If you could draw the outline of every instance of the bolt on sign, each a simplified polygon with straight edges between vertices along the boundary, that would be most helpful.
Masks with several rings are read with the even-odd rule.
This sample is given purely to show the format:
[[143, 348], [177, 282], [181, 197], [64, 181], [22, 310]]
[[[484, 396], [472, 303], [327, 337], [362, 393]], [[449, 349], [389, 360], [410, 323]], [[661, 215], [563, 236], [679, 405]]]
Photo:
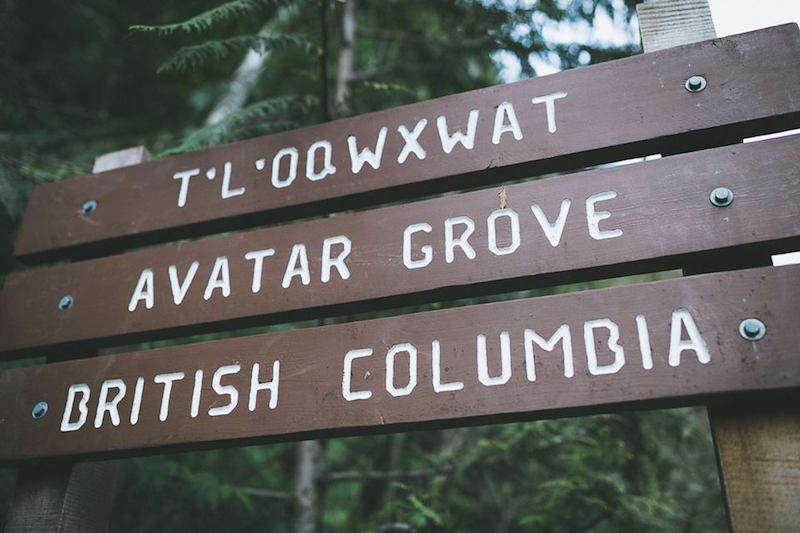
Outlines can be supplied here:
[[[26, 260], [81, 259], [10, 274], [0, 295], [0, 355], [59, 354], [65, 361], [0, 372], [0, 462], [61, 455], [130, 454], [197, 447], [607, 411], [630, 405], [652, 407], [702, 402], [715, 395], [799, 387], [800, 363], [791, 353], [800, 340], [791, 319], [798, 311], [800, 267], [760, 268], [542, 298], [525, 299], [76, 360], [102, 346], [422, 303], [696, 265], [742, 264], [741, 258], [784, 251], [800, 245], [800, 177], [797, 136], [744, 145], [742, 137], [799, 126], [800, 36], [792, 24], [315, 126], [196, 153], [36, 187], [25, 215], [15, 254]], [[501, 186], [500, 181], [662, 151], [674, 154], [662, 159]], [[358, 212], [292, 223], [286, 221], [349, 207], [373, 207]], [[476, 185], [490, 187], [426, 200], [412, 198]], [[200, 240], [168, 242], [232, 229], [245, 230]], [[374, 207], [387, 198], [409, 200], [401, 206]], [[269, 228], [246, 229], [267, 222], [282, 222]]]

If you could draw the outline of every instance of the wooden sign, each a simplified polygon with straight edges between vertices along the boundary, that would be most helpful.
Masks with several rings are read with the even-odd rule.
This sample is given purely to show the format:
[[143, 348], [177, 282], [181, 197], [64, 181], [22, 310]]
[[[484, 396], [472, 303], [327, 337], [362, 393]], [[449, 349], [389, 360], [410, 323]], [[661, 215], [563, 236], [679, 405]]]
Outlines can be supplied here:
[[[794, 24], [671, 49], [512, 84], [479, 90], [125, 168], [40, 186], [34, 190], [23, 220], [16, 249], [17, 256], [33, 261], [77, 251], [96, 256], [119, 250], [123, 246], [286, 219], [303, 215], [478, 183], [489, 184], [500, 180], [670, 150], [676, 144], [693, 149], [722, 144], [774, 129], [788, 129], [800, 125], [800, 100], [796, 96], [800, 80], [800, 37]], [[685, 87], [688, 78], [700, 74], [708, 81], [704, 91], [692, 92]]]
[[[270, 438], [341, 435], [444, 423], [473, 424], [605, 410], [612, 405], [660, 406], [696, 402], [716, 393], [800, 387], [799, 329], [796, 324], [797, 301], [800, 296], [800, 266], [731, 272], [542, 298], [513, 301], [140, 352], [9, 370], [0, 373], [0, 462], [45, 456], [152, 449], [222, 442], [260, 442]], [[750, 340], [743, 319], [760, 318], [767, 331], [761, 340]], [[33, 408], [42, 401], [48, 406], [46, 415], [33, 418]]]
[[[0, 301], [0, 350], [7, 352], [105, 338], [159, 338], [167, 334], [203, 331], [215, 327], [264, 323], [263, 316], [287, 312], [322, 315], [330, 312], [330, 306], [348, 304], [356, 311], [438, 297], [468, 296], [488, 288], [509, 290], [580, 278], [582, 271], [597, 278], [638, 271], [657, 260], [661, 268], [680, 267], [691, 253], [717, 253], [716, 249], [755, 245], [775, 251], [797, 243], [800, 236], [800, 171], [796, 163], [800, 137], [692, 153], [634, 165], [599, 170], [297, 224], [148, 249], [97, 260], [37, 269], [8, 275]], [[709, 196], [716, 187], [729, 187], [735, 199], [727, 208], [713, 205]], [[59, 308], [64, 297], [70, 297], [70, 308]]]

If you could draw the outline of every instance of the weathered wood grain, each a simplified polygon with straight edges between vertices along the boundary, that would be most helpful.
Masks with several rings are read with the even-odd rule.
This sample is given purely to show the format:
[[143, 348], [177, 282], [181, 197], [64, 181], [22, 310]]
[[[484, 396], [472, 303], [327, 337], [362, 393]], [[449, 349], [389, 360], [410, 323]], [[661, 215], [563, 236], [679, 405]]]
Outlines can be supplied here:
[[[709, 407], [713, 431], [732, 528], [734, 532], [800, 531], [800, 422], [800, 392], [796, 389], [788, 393], [766, 399], [754, 395], [740, 401], [717, 401]], [[797, 357], [797, 345], [786, 347], [789, 355]]]
[[639, 22], [639, 27], [642, 45], [645, 53], [651, 52], [716, 38], [716, 34], [710, 8], [707, 0], [653, 0], [636, 5]]
[[35, 464], [27, 463], [18, 474], [16, 488], [3, 533], [101, 533], [107, 531], [112, 506], [113, 488], [118, 466], [116, 460], [75, 463], [60, 461], [46, 461]]
[[[0, 351], [20, 354], [41, 347], [75, 348], [84, 341], [124, 342], [273, 321], [372, 309], [394, 304], [473, 295], [478, 291], [500, 291], [642, 271], [647, 267], [672, 268], [684, 264], [692, 254], [724, 255], [723, 249], [744, 251], [748, 245], [775, 251], [795, 244], [800, 236], [800, 170], [795, 163], [800, 138], [787, 138], [671, 157], [504, 187], [505, 210], [500, 208], [499, 190], [493, 189], [215, 238], [147, 249], [96, 260], [20, 272], [8, 276], [0, 300]], [[709, 200], [710, 191], [723, 185], [732, 189], [736, 198], [728, 208], [714, 207]], [[455, 241], [469, 226], [464, 216], [475, 223], [468, 247], [446, 246], [448, 221]], [[323, 269], [322, 256], [338, 257], [346, 248], [342, 235], [350, 241], [350, 252], [343, 260], [344, 268]], [[264, 255], [260, 274], [251, 252], [274, 249], [272, 256]], [[71, 294], [75, 305], [63, 312], [58, 307], [60, 298]], [[303, 245], [308, 261], [308, 279], [292, 272], [302, 270]], [[515, 249], [513, 216], [519, 220], [518, 245]], [[596, 230], [590, 233], [590, 212], [597, 212]], [[227, 264], [230, 293], [222, 287]], [[563, 219], [563, 232], [559, 232], [558, 218]], [[492, 248], [492, 229], [497, 243]]]
[[[800, 341], [796, 320], [800, 290], [800, 267], [790, 266], [738, 271], [555, 296], [482, 305], [227, 340], [15, 369], [0, 373], [0, 460], [7, 461], [46, 456], [116, 451], [148, 453], [170, 447], [262, 442], [274, 438], [288, 439], [429, 427], [438, 423], [471, 424], [619, 409], [624, 405], [642, 407], [701, 402], [721, 393], [800, 387], [800, 361], [792, 350]], [[758, 342], [746, 341], [737, 331], [742, 318], [759, 317], [767, 324], [767, 336]], [[565, 357], [562, 343], [555, 339], [550, 351], [526, 341], [526, 329], [538, 334], [543, 342], [569, 328], [573, 357]], [[96, 424], [101, 385], [108, 379], [107, 402], [116, 399], [122, 382], [128, 390], [117, 402], [118, 426], [107, 411]], [[69, 388], [88, 387], [86, 422], [81, 426], [77, 406], [83, 396], [77, 393], [73, 409], [65, 409]], [[47, 400], [52, 411], [39, 421], [30, 418], [31, 406]], [[254, 362], [259, 383], [277, 380], [277, 389], [250, 391]], [[136, 424], [131, 423], [137, 379], [143, 379]], [[175, 378], [167, 396], [161, 383]], [[480, 354], [481, 336], [485, 336], [484, 359]], [[613, 355], [612, 344], [618, 344], [623, 352]], [[503, 336], [508, 356], [503, 363]], [[239, 394], [234, 406], [229, 393]], [[439, 364], [433, 359], [438, 345]], [[196, 370], [204, 371], [198, 382]]]
[[[651, 53], [511, 84], [451, 96], [120, 169], [39, 186], [33, 192], [22, 223], [15, 254], [32, 261], [55, 258], [67, 252], [101, 256], [135, 245], [294, 218], [392, 199], [403, 198], [555, 170], [568, 170], [591, 164], [651, 153], [698, 149], [800, 124], [800, 41], [796, 24]], [[329, 140], [336, 172], [315, 181], [306, 178], [306, 155], [314, 142]], [[283, 148], [297, 149], [297, 176], [289, 185], [276, 188], [272, 183], [272, 162]], [[458, 143], [446, 154], [438, 129], [439, 116], [446, 120], [446, 132], [467, 131], [469, 112], [478, 112], [472, 150]], [[354, 170], [348, 140], [352, 135], [357, 152], [367, 147], [375, 152], [382, 127], [387, 128], [379, 170], [367, 163]], [[426, 119], [418, 140], [422, 152], [406, 151], [400, 126], [412, 131]], [[709, 86], [697, 94], [683, 88], [687, 77], [703, 74]], [[291, 154], [279, 159], [278, 185], [287, 184]], [[177, 172], [197, 170], [188, 181], [184, 206], [178, 206], [184, 178], [174, 179]], [[523, 138], [516, 140], [504, 102], [512, 106]], [[97, 209], [85, 215], [80, 207], [89, 199], [97, 200]], [[323, 148], [317, 150], [313, 172], [322, 172]], [[225, 165], [230, 162], [229, 184], [224, 187]], [[551, 94], [550, 104], [533, 99]], [[495, 127], [500, 135], [496, 144], [492, 141]]]

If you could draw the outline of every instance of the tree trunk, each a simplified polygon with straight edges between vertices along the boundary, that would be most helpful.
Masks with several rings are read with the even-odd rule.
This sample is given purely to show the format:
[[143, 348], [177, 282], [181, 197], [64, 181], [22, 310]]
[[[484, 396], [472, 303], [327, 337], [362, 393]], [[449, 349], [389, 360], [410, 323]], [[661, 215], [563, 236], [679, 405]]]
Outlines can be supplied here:
[[292, 530], [298, 533], [314, 533], [320, 529], [321, 518], [320, 514], [321, 504], [321, 496], [319, 480], [324, 469], [324, 450], [321, 441], [312, 440], [300, 442], [297, 447], [297, 462], [295, 488], [294, 526]]
[[[215, 125], [223, 121], [228, 115], [243, 108], [250, 94], [257, 84], [262, 67], [271, 54], [268, 50], [261, 53], [250, 49], [235, 72], [227, 91], [211, 111], [206, 120], [205, 125]], [[287, 21], [297, 10], [292, 6], [282, 6], [275, 14], [262, 28], [259, 32], [260, 35], [268, 35], [276, 31], [277, 27]]]
[[335, 102], [338, 109], [347, 109], [347, 102], [349, 95], [349, 85], [354, 77], [355, 71], [355, 35], [356, 29], [355, 0], [346, 0], [344, 7], [342, 18], [341, 35], [341, 45], [339, 50], [337, 79], [335, 97]]

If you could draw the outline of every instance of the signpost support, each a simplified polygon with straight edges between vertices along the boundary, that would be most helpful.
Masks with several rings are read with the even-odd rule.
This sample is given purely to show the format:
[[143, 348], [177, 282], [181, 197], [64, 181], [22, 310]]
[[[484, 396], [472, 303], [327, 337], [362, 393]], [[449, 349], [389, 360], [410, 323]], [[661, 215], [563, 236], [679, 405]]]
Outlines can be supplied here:
[[[90, 533], [107, 531], [112, 506], [113, 492], [118, 466], [116, 461], [102, 461], [74, 463], [56, 459], [51, 461], [44, 461], [19, 469], [14, 497], [4, 531], [8, 533], [48, 532], [69, 533]], [[142, 146], [138, 146], [97, 156], [93, 168], [94, 173], [137, 164], [151, 159], [149, 152]], [[106, 354], [117, 350], [102, 350]]]
[[708, 0], [653, 0], [637, 5], [637, 10], [642, 47], [645, 53], [715, 38], [717, 36], [714, 27]]
[[748, 395], [734, 401], [730, 400], [709, 406], [709, 415], [721, 473], [731, 528], [734, 532], [767, 531], [797, 531], [800, 527], [800, 495], [800, 397], [795, 390], [781, 395]]
[[[787, 531], [800, 529], [800, 515], [796, 512], [800, 505], [800, 412], [797, 392], [782, 395], [748, 395], [735, 401], [728, 399], [709, 405], [708, 411], [731, 530], [735, 532], [764, 531]], [[649, 52], [716, 37], [708, 0], [654, 0], [637, 6], [643, 52]], [[686, 267], [684, 274], [698, 274], [708, 270]], [[761, 264], [772, 265], [770, 257], [766, 256]]]
[[19, 470], [14, 496], [4, 533], [31, 533], [35, 532], [84, 533], [102, 532], [107, 530], [113, 496], [113, 487], [117, 471], [116, 461], [104, 461], [80, 463], [71, 463], [58, 459], [24, 467]]

